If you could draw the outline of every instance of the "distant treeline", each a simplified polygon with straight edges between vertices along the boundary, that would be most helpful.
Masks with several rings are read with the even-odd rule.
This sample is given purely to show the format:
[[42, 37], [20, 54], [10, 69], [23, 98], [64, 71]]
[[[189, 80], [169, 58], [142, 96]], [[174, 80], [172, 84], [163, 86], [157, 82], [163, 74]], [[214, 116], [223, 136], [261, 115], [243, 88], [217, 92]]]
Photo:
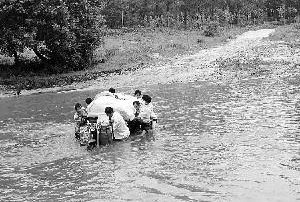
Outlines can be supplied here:
[[[66, 72], [72, 70], [80, 70], [89, 66], [92, 62], [94, 50], [103, 43], [103, 37], [108, 29], [126, 27], [166, 27], [178, 29], [200, 29], [213, 23], [213, 26], [242, 25], [254, 24], [266, 21], [280, 21], [283, 23], [296, 21], [300, 13], [300, 0], [0, 0], [0, 54], [14, 57], [14, 65], [15, 69], [25, 69], [29, 67], [35, 71], [46, 71], [55, 73]], [[34, 51], [37, 59], [34, 61], [34, 65], [26, 63], [19, 55], [28, 49]], [[3, 67], [1, 71], [6, 70]], [[213, 34], [207, 33], [208, 36]]]
[[274, 21], [293, 22], [300, 13], [300, 0], [107, 0], [105, 3], [105, 8], [102, 13], [108, 26], [112, 28], [116, 28], [124, 26], [128, 27], [133, 26], [148, 26], [186, 28], [199, 28], [207, 23], [212, 21], [220, 23], [222, 25], [230, 24], [241, 25], [253, 24], [266, 21]]

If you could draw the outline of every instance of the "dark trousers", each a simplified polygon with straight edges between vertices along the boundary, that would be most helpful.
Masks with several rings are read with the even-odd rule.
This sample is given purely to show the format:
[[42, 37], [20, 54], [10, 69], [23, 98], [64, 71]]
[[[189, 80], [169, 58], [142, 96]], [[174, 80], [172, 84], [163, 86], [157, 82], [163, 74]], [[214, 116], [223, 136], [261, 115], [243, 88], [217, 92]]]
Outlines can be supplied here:
[[142, 122], [140, 119], [134, 119], [131, 121], [126, 122], [128, 123], [128, 127], [130, 131], [131, 134], [137, 132], [141, 130], [141, 126]]
[[133, 119], [133, 120], [128, 122], [128, 126], [131, 134], [134, 133], [145, 130], [147, 132], [151, 129], [152, 129], [151, 121], [150, 123], [145, 123], [140, 119]]
[[147, 132], [152, 129], [152, 125], [151, 122], [147, 123], [142, 122], [141, 126], [141, 130], [145, 130]]

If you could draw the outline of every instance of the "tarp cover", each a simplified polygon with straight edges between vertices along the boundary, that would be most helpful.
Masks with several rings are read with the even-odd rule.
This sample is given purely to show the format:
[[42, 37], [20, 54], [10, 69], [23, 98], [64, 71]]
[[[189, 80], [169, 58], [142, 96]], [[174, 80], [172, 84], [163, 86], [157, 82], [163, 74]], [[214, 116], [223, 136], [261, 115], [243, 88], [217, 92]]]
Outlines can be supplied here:
[[133, 102], [137, 99], [134, 97], [129, 95], [119, 94], [112, 94], [106, 91], [96, 95], [94, 100], [93, 101], [87, 108], [88, 116], [90, 117], [97, 116], [105, 114], [105, 108], [108, 107], [112, 107], [114, 110], [119, 112], [125, 120], [128, 120], [134, 117], [134, 113]]

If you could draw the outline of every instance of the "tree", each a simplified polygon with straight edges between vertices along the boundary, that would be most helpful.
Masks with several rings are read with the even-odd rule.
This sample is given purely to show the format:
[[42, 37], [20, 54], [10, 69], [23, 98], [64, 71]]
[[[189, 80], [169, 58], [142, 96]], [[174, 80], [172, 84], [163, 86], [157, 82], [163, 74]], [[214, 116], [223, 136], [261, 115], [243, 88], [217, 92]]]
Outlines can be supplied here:
[[0, 25], [1, 23], [0, 30], [0, 51], [3, 53], [14, 57], [15, 64], [19, 64], [19, 52], [22, 52], [25, 46], [24, 40], [24, 35], [26, 34], [26, 30], [24, 26], [27, 15], [26, 11], [23, 6], [24, 2], [20, 1], [20, 2], [5, 1], [0, 3]]
[[25, 47], [32, 49], [41, 60], [43, 62], [48, 64], [52, 67], [58, 67], [57, 71], [79, 70], [84, 68], [91, 63], [94, 49], [98, 47], [102, 42], [102, 28], [105, 22], [100, 12], [103, 8], [102, 2], [97, 0], [27, 0], [11, 1], [5, 0], [0, 3], [0, 21], [1, 25], [0, 32], [0, 39], [1, 51], [6, 54], [14, 56], [17, 63], [18, 61], [18, 53], [22, 52]]
[[101, 42], [102, 36], [101, 28], [104, 23], [104, 21], [100, 13], [103, 6], [97, 2], [99, 1], [88, 0], [84, 1], [80, 0], [42, 0], [35, 8], [33, 15], [34, 20], [33, 25], [36, 31], [35, 34], [34, 42], [31, 47], [42, 60], [54, 65], [65, 65], [66, 68], [74, 70], [81, 69], [90, 64], [94, 49], [98, 47]]

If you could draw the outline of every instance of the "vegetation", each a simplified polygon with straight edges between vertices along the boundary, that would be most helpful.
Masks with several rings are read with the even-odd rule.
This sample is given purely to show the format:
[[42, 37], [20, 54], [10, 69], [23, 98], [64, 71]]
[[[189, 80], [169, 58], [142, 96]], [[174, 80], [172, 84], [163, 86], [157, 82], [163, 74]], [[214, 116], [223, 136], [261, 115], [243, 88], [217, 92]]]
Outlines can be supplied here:
[[278, 27], [275, 33], [273, 33], [270, 37], [271, 40], [277, 40], [284, 41], [292, 46], [298, 46], [299, 48], [300, 42], [300, 23], [293, 23], [295, 24], [290, 24]]
[[15, 67], [20, 68], [20, 54], [27, 48], [32, 49], [42, 65], [36, 66], [52, 72], [63, 72], [66, 70], [78, 70], [82, 69], [91, 63], [93, 52], [101, 43], [101, 27], [104, 21], [100, 13], [102, 5], [98, 5], [98, 1], [88, 0], [90, 1], [72, 0], [63, 1], [59, 0], [43, 0], [37, 1], [33, 0], [7, 1], [7, 0], [0, 3], [0, 35], [0, 49], [2, 53], [14, 57]]
[[[94, 75], [102, 75], [98, 72], [105, 71], [109, 72], [125, 67], [140, 66], [162, 55], [173, 56], [178, 53], [187, 52], [213, 45], [209, 37], [221, 37], [218, 42], [233, 37], [224, 35], [232, 26], [246, 27], [250, 25], [256, 25], [268, 21], [277, 21], [272, 24], [287, 24], [291, 22], [300, 22], [300, 0], [181, 0], [177, 1], [171, 0], [17, 0], [0, 0], [0, 51], [2, 63], [0, 67], [0, 75], [3, 79], [0, 85], [17, 85], [28, 89], [40, 87], [50, 87], [56, 83], [64, 83], [68, 84], [77, 78], [83, 80], [96, 77], [83, 73], [71, 73], [73, 79], [69, 79], [63, 73], [85, 70], [89, 68]], [[55, 74], [60, 74], [57, 78], [60, 82], [55, 79], [38, 79], [33, 76], [39, 75], [48, 76]], [[13, 62], [7, 61], [6, 57], [1, 56], [9, 56], [14, 58]], [[122, 42], [113, 47], [114, 42], [108, 38]], [[20, 82], [25, 76], [27, 80], [22, 85]], [[157, 44], [149, 39], [159, 40]], [[181, 40], [176, 40], [176, 32]], [[159, 37], [168, 42], [163, 42]], [[28, 75], [34, 79], [28, 79]], [[170, 37], [174, 39], [168, 41]]]
[[266, 21], [277, 21], [281, 20], [287, 22], [294, 21], [300, 10], [300, 2], [297, 0], [213, 0], [180, 0], [178, 1], [170, 0], [106, 0], [106, 8], [102, 11], [108, 25], [113, 28], [138, 26], [142, 26], [146, 27], [151, 26], [157, 27], [188, 28], [200, 28], [205, 27], [207, 23], [213, 22], [217, 22], [222, 26], [230, 24], [241, 25], [253, 24]]
[[[118, 74], [154, 65], [157, 63], [161, 64], [167, 62], [180, 55], [193, 53], [203, 49], [209, 48], [225, 42], [229, 39], [250, 29], [245, 27], [244, 29], [238, 28], [225, 29], [220, 32], [220, 36], [214, 37], [215, 38], [202, 36], [202, 31], [192, 31], [163, 29], [155, 30], [143, 29], [135, 32], [131, 31], [127, 33], [120, 30], [112, 35], [103, 37], [105, 44], [105, 50], [96, 50], [94, 57], [95, 60], [101, 60], [103, 54], [107, 60], [105, 63], [98, 63], [85, 70], [59, 74], [49, 76], [47, 73], [41, 72], [38, 73], [32, 70], [16, 73], [9, 68], [5, 72], [0, 69], [1, 79], [1, 84], [7, 86], [11, 86], [12, 88], [31, 89], [60, 86], [71, 84], [74, 82], [81, 82], [86, 81], [100, 77], [105, 77], [110, 74]], [[30, 64], [30, 69], [35, 69], [34, 65]], [[32, 55], [21, 55], [24, 57], [29, 57]], [[14, 63], [7, 60], [6, 63]]]

